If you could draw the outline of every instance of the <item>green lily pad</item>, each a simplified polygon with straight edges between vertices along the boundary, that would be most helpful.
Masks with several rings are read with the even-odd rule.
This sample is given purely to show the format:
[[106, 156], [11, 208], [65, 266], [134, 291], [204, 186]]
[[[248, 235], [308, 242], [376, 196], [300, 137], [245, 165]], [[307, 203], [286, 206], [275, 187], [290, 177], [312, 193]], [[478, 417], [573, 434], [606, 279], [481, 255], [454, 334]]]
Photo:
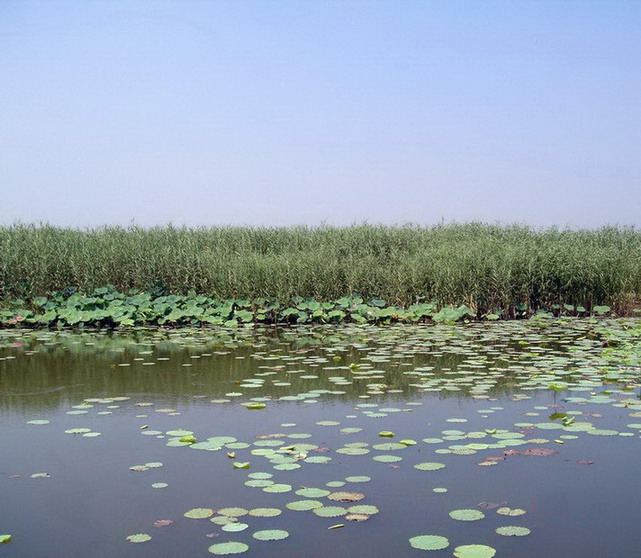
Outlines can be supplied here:
[[319, 507], [312, 510], [313, 513], [321, 517], [338, 517], [346, 514], [347, 510], [344, 508], [339, 506], [322, 506], [324, 507]]
[[337, 492], [333, 492], [326, 497], [330, 500], [341, 502], [354, 502], [359, 501], [365, 498], [365, 494], [357, 492], [345, 491], [341, 491]]
[[292, 489], [291, 485], [285, 484], [276, 484], [276, 483], [271, 485], [264, 488], [263, 489], [264, 492], [273, 493], [285, 493], [291, 491]]
[[245, 405], [246, 408], [250, 410], [258, 410], [265, 409], [266, 405], [263, 403], [249, 403]]
[[375, 461], [383, 463], [393, 463], [397, 462], [402, 461], [403, 458], [399, 456], [389, 455], [379, 455], [372, 458]]
[[282, 510], [277, 508], [255, 508], [249, 511], [249, 516], [260, 517], [274, 517], [278, 516], [282, 514]]
[[245, 552], [250, 549], [247, 544], [239, 542], [229, 541], [230, 542], [218, 543], [210, 546], [208, 550], [211, 554], [218, 555], [229, 555], [240, 554]]
[[271, 479], [273, 476], [273, 474], [264, 472], [252, 472], [247, 475], [249, 478], [258, 480], [262, 480]]
[[223, 508], [218, 510], [218, 514], [231, 517], [240, 517], [248, 514], [249, 512], [247, 509], [239, 507], [229, 507]]
[[195, 519], [205, 519], [210, 517], [214, 514], [214, 510], [209, 508], [194, 508], [184, 513], [184, 517]]
[[497, 552], [494, 548], [484, 545], [462, 545], [464, 546], [459, 546], [454, 549], [454, 556], [457, 558], [493, 558]]
[[316, 488], [304, 488], [296, 491], [295, 494], [308, 498], [318, 498], [330, 495], [330, 491], [328, 490]]
[[353, 483], [363, 483], [371, 481], [371, 477], [362, 475], [364, 476], [350, 476], [345, 478], [345, 481]]
[[271, 541], [282, 540], [289, 537], [289, 533], [284, 530], [272, 529], [274, 530], [263, 530], [253, 533], [253, 538], [263, 541]]
[[496, 510], [496, 514], [507, 516], [520, 516], [526, 514], [526, 510], [521, 509], [517, 508], [503, 507], [501, 507]]
[[473, 509], [457, 509], [459, 510], [454, 510], [449, 513], [449, 516], [453, 519], [461, 521], [474, 521], [479, 520], [484, 518], [486, 516], [481, 511]]
[[221, 527], [223, 531], [228, 532], [240, 532], [246, 530], [249, 526], [248, 524], [239, 522], [231, 522], [226, 524]]
[[414, 465], [414, 468], [419, 470], [426, 471], [433, 471], [445, 468], [445, 464], [436, 462], [425, 462]]
[[311, 463], [322, 464], [330, 462], [332, 460], [330, 457], [324, 456], [311, 456], [313, 457], [308, 457], [304, 459], [305, 463]]
[[237, 522], [237, 519], [232, 517], [222, 516], [214, 516], [209, 520], [213, 523], [217, 525], [221, 525], [222, 526]]
[[152, 539], [151, 535], [141, 533], [139, 534], [135, 534], [127, 536], [126, 539], [128, 542], [135, 543], [143, 543], [148, 541]]
[[4, 544], [8, 543], [12, 540], [12, 536], [9, 534], [3, 534], [5, 535], [0, 535], [0, 544]]
[[421, 535], [410, 538], [409, 541], [411, 546], [419, 550], [441, 550], [447, 548], [450, 543], [448, 539], [444, 537], [435, 535]]
[[507, 536], [525, 536], [530, 534], [530, 529], [524, 527], [516, 526], [503, 526], [505, 527], [500, 527], [496, 529], [496, 533], [500, 535]]
[[323, 507], [322, 502], [315, 500], [300, 500], [287, 503], [286, 506], [289, 509], [295, 511], [310, 511], [314, 509]]
[[370, 516], [379, 513], [379, 509], [376, 506], [372, 505], [358, 504], [360, 505], [356, 505], [348, 507], [347, 512], [351, 514], [361, 514]]

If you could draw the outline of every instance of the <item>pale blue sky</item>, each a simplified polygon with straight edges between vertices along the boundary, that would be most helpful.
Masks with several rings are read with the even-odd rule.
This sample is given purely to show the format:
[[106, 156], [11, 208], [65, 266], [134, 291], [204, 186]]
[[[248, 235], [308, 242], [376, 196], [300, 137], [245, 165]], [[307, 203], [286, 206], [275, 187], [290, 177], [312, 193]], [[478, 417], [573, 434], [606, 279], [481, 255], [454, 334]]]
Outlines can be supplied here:
[[2, 224], [40, 221], [84, 227], [106, 224], [254, 224], [258, 225], [388, 223], [482, 220], [547, 225], [641, 224], [641, 1], [604, 0], [504, 1], [172, 1], [58, 1], [0, 0], [0, 220]]

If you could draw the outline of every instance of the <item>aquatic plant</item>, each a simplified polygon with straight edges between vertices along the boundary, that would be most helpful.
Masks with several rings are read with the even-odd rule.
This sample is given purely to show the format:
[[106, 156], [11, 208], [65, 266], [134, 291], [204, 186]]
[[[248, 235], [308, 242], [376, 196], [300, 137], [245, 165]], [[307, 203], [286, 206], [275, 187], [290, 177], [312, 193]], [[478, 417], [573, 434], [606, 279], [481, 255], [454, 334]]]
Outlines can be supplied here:
[[[433, 300], [446, 307], [466, 306], [473, 315], [489, 319], [529, 314], [543, 308], [559, 313], [586, 314], [605, 304], [619, 311], [641, 294], [641, 234], [632, 228], [607, 227], [596, 230], [533, 229], [521, 226], [495, 226], [475, 223], [429, 227], [409, 226], [296, 227], [282, 228], [226, 227], [205, 228], [155, 227], [106, 227], [87, 230], [66, 229], [47, 225], [17, 225], [0, 227], [0, 300], [30, 300], [56, 292], [68, 297], [76, 292], [90, 293], [108, 284], [125, 293], [131, 289], [148, 294], [151, 300], [164, 296], [183, 296], [191, 292], [218, 300], [301, 300], [282, 311], [282, 318], [298, 321], [297, 313], [326, 313], [328, 321], [341, 321], [348, 307], [344, 304], [326, 308], [324, 301], [339, 301], [354, 292], [378, 309], [385, 305], [392, 320], [400, 309], [424, 312], [420, 305]], [[277, 309], [266, 302], [259, 316], [269, 322]], [[250, 319], [242, 305], [238, 305], [238, 320]], [[187, 307], [179, 310], [186, 319]], [[200, 305], [194, 294], [193, 307]], [[449, 309], [441, 317], [447, 322]]]

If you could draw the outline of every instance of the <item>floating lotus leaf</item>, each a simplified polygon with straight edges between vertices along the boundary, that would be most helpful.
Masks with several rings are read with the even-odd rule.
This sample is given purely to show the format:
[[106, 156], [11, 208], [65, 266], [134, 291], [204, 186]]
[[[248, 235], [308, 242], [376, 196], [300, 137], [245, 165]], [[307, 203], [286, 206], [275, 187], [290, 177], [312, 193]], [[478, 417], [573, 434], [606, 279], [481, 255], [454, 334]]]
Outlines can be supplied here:
[[348, 514], [344, 516], [345, 520], [359, 522], [365, 521], [369, 519], [371, 515], [364, 514], [360, 514], [348, 513]]
[[371, 477], [367, 476], [350, 476], [345, 478], [346, 482], [357, 483], [363, 483], [371, 481]]
[[497, 552], [494, 548], [484, 545], [462, 545], [464, 546], [459, 546], [454, 549], [454, 556], [457, 558], [493, 558]]
[[264, 492], [273, 493], [285, 493], [291, 491], [292, 489], [291, 485], [285, 484], [273, 484], [264, 488], [263, 489]]
[[286, 471], [293, 470], [297, 469], [301, 467], [301, 465], [296, 463], [280, 463], [272, 467], [276, 470]]
[[479, 520], [484, 518], [485, 516], [481, 511], [473, 509], [457, 509], [459, 510], [454, 510], [449, 513], [449, 516], [453, 519], [461, 521], [474, 521]]
[[436, 462], [425, 462], [414, 465], [414, 468], [419, 470], [426, 471], [433, 471], [445, 468], [445, 464]]
[[330, 491], [328, 490], [316, 488], [303, 488], [294, 492], [298, 495], [308, 498], [318, 498], [330, 495]]
[[404, 449], [408, 446], [400, 443], [391, 442], [386, 443], [374, 444], [371, 448], [382, 451], [390, 451]]
[[272, 529], [274, 530], [263, 530], [253, 533], [253, 538], [263, 541], [273, 541], [285, 539], [289, 536], [288, 532], [284, 530]]
[[526, 514], [526, 510], [521, 509], [517, 508], [503, 507], [501, 507], [496, 510], [496, 513], [501, 515], [508, 516], [520, 516]]
[[208, 551], [215, 555], [229, 555], [240, 554], [245, 552], [249, 550], [249, 546], [245, 543], [237, 542], [229, 541], [231, 542], [218, 543], [213, 545], [209, 547]]
[[338, 517], [346, 514], [348, 512], [345, 508], [338, 506], [325, 506], [312, 509], [313, 513], [321, 517]]
[[525, 536], [530, 534], [530, 529], [524, 527], [516, 526], [506, 526], [504, 527], [500, 527], [496, 529], [496, 533], [500, 535], [507, 536]]
[[270, 480], [250, 480], [245, 482], [245, 486], [257, 488], [264, 488], [268, 486], [270, 486], [274, 484], [274, 482]]
[[226, 532], [240, 532], [246, 530], [249, 526], [248, 524], [239, 522], [231, 522], [222, 526], [222, 530]]
[[195, 519], [205, 519], [210, 517], [214, 514], [214, 510], [209, 508], [194, 508], [184, 513], [184, 517]]
[[239, 520], [233, 517], [223, 516], [215, 516], [210, 519], [211, 522], [215, 524], [223, 526], [228, 524], [235, 523]]
[[264, 472], [253, 472], [248, 474], [248, 477], [252, 479], [262, 480], [271, 479], [273, 476], [273, 474]]
[[375, 462], [376, 461], [384, 463], [393, 463], [397, 462], [402, 461], [402, 457], [398, 456], [390, 455], [379, 455], [372, 458]]
[[218, 510], [218, 514], [231, 517], [240, 517], [248, 514], [249, 512], [247, 509], [239, 507], [229, 507], [223, 508]]
[[127, 536], [126, 539], [128, 542], [135, 543], [143, 543], [148, 541], [152, 539], [151, 535], [139, 533], [141, 534], [135, 534]]
[[337, 448], [336, 453], [347, 455], [356, 456], [370, 454], [370, 450], [365, 448], [346, 447], [342, 448]]
[[324, 456], [313, 456], [311, 457], [307, 457], [307, 458], [303, 460], [307, 463], [309, 463], [322, 464], [330, 462], [332, 460], [330, 457]]
[[334, 492], [328, 495], [327, 498], [333, 501], [346, 502], [354, 502], [359, 501], [365, 498], [364, 494], [358, 492], [340, 491], [338, 492]]
[[355, 514], [374, 515], [379, 513], [379, 509], [373, 505], [368, 505], [361, 504], [357, 505], [351, 506], [346, 510], [351, 514]]
[[282, 514], [282, 510], [275, 508], [255, 508], [249, 511], [249, 516], [260, 517], [274, 517], [278, 516]]
[[176, 429], [178, 430], [171, 430], [166, 432], [166, 434], [173, 437], [177, 437], [188, 436], [193, 435], [193, 432], [191, 431], [180, 429]]
[[421, 535], [410, 538], [409, 541], [411, 546], [419, 550], [441, 550], [447, 548], [450, 544], [448, 539], [444, 537], [435, 535]]
[[309, 511], [318, 508], [323, 507], [322, 502], [315, 500], [300, 500], [298, 501], [294, 501], [287, 504], [286, 505], [287, 508], [294, 511]]

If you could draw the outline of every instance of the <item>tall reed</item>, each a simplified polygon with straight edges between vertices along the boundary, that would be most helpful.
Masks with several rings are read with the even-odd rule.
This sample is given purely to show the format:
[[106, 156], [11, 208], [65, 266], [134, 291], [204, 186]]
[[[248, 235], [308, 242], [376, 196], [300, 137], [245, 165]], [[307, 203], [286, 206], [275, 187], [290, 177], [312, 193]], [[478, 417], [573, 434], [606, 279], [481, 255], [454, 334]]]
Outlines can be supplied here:
[[641, 233], [632, 228], [610, 227], [593, 230], [534, 229], [522, 226], [497, 226], [472, 223], [427, 227], [413, 226], [381, 226], [261, 228], [243, 227], [185, 228], [172, 226], [152, 227], [108, 227], [86, 230], [22, 224], [0, 227], [0, 298], [28, 298], [69, 287], [87, 290], [110, 284], [122, 290], [133, 288], [182, 294], [190, 290], [220, 298], [249, 297], [274, 297], [285, 300], [293, 296], [310, 296], [319, 299], [333, 299], [352, 293], [383, 298], [390, 304], [409, 305], [419, 297], [447, 304], [466, 303], [482, 311], [525, 304], [531, 309], [556, 303], [621, 305], [641, 295]]

